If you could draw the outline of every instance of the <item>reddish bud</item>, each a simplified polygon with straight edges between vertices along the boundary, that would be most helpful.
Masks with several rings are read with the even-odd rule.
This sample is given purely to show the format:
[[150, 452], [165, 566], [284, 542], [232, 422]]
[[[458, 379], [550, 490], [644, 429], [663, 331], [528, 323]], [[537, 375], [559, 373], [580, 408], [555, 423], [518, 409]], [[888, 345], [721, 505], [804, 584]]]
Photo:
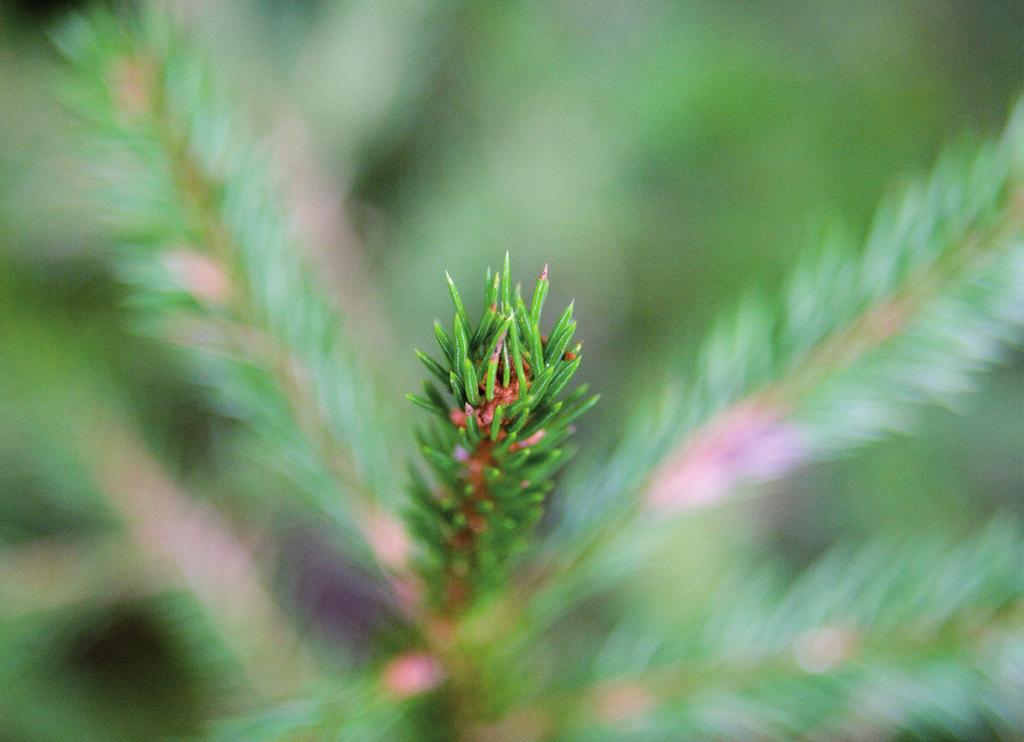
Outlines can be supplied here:
[[444, 672], [439, 662], [431, 655], [423, 653], [407, 653], [398, 656], [385, 666], [382, 676], [382, 683], [386, 691], [395, 698], [407, 698], [430, 690], [438, 686], [444, 678]]

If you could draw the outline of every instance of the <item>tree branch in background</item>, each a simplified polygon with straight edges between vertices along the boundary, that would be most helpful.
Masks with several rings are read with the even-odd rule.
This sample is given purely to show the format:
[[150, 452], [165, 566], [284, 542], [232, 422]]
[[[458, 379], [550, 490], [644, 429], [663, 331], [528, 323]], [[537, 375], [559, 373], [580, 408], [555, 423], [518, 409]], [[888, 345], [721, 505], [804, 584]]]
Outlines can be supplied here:
[[105, 205], [129, 238], [119, 260], [123, 273], [137, 289], [132, 301], [143, 309], [152, 329], [191, 351], [208, 384], [217, 390], [228, 414], [243, 418], [280, 452], [268, 465], [281, 467], [316, 506], [330, 516], [357, 554], [365, 540], [381, 565], [403, 585], [408, 577], [401, 525], [380, 508], [383, 501], [394, 503], [399, 494], [389, 461], [392, 450], [378, 419], [371, 381], [359, 363], [334, 310], [303, 263], [273, 187], [268, 186], [265, 160], [239, 131], [238, 123], [216, 93], [201, 62], [160, 15], [150, 12], [128, 29], [121, 20], [101, 14], [68, 23], [59, 39], [80, 72], [69, 94], [89, 123], [96, 152], [124, 166], [106, 180]]
[[123, 425], [108, 420], [89, 436], [99, 484], [145, 560], [171, 584], [178, 584], [190, 591], [204, 607], [222, 637], [239, 660], [254, 689], [267, 700], [294, 696], [317, 675], [315, 662], [260, 581], [251, 546], [234, 537], [231, 526], [211, 507], [198, 502], [177, 488], [165, 472]]
[[927, 183], [910, 189], [900, 202], [880, 210], [863, 252], [832, 242], [818, 257], [805, 260], [792, 275], [779, 308], [752, 297], [710, 334], [698, 353], [689, 383], [672, 378], [665, 391], [627, 423], [617, 452], [571, 483], [543, 558], [552, 557], [560, 575], [583, 573], [577, 568], [592, 556], [616, 553], [609, 541], [637, 542], [636, 528], [663, 520], [663, 514], [720, 501], [730, 493], [775, 479], [810, 461], [833, 457], [890, 431], [907, 429], [919, 403], [949, 403], [973, 385], [972, 375], [999, 361], [1007, 346], [1019, 341], [1024, 320], [1024, 109], [1020, 109], [1000, 141], [983, 147], [973, 159], [950, 156], [941, 161]]
[[886, 739], [909, 729], [922, 738], [1013, 737], [1024, 721], [1018, 698], [1024, 691], [1024, 542], [1017, 527], [997, 520], [980, 534], [955, 545], [936, 537], [909, 544], [879, 541], [857, 549], [835, 549], [788, 586], [774, 570], [747, 568], [722, 582], [710, 601], [694, 607], [686, 623], [672, 627], [646, 628], [647, 613], [636, 604], [591, 654], [587, 666], [557, 667], [548, 687], [578, 689], [526, 700], [534, 712], [543, 712], [551, 735], [589, 739], [600, 730], [616, 739]]

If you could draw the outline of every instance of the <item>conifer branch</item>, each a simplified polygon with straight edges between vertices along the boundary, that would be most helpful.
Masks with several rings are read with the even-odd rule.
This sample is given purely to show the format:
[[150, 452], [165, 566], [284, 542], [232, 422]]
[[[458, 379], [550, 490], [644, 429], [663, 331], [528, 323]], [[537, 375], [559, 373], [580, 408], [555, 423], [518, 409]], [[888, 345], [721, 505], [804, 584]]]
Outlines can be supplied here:
[[664, 514], [717, 502], [735, 491], [775, 479], [810, 461], [834, 457], [890, 431], [907, 429], [918, 403], [949, 403], [973, 385], [973, 375], [1000, 360], [1007, 346], [1020, 342], [1024, 310], [1024, 108], [1020, 108], [1000, 141], [983, 147], [973, 159], [949, 155], [939, 163], [928, 182], [910, 189], [901, 201], [880, 211], [862, 252], [835, 240], [797, 267], [778, 306], [749, 297], [733, 316], [718, 325], [700, 348], [688, 383], [672, 374], [663, 392], [639, 406], [639, 412], [627, 424], [617, 451], [571, 482], [550, 546], [572, 572], [588, 553], [609, 552], [607, 539], [636, 539], [632, 528]]
[[111, 419], [89, 432], [93, 437], [82, 446], [95, 446], [96, 439], [104, 441], [104, 451], [93, 451], [95, 476], [138, 551], [149, 564], [150, 570], [168, 578], [164, 587], [186, 588], [195, 596], [242, 667], [254, 693], [264, 700], [277, 700], [292, 695], [318, 674], [311, 653], [264, 587], [254, 561], [251, 545], [240, 540], [220, 515], [179, 490], [166, 473], [120, 421]]
[[150, 328], [192, 352], [209, 383], [222, 395], [228, 413], [244, 418], [277, 449], [271, 464], [283, 465], [302, 490], [344, 530], [354, 536], [353, 525], [372, 544], [382, 501], [397, 495], [387, 460], [390, 454], [366, 373], [360, 368], [336, 315], [303, 262], [275, 190], [267, 185], [266, 161], [240, 131], [239, 123], [222, 102], [195, 51], [181, 41], [167, 19], [152, 11], [132, 22], [99, 12], [67, 22], [57, 41], [79, 71], [67, 94], [88, 124], [96, 171], [102, 174], [104, 157], [119, 167], [107, 176], [105, 202], [129, 243], [118, 258], [123, 274], [136, 288], [132, 300], [148, 319]]
[[540, 331], [541, 314], [549, 286], [547, 265], [539, 276], [529, 308], [517, 287], [513, 293], [509, 257], [506, 253], [503, 271], [494, 274], [488, 269], [484, 287], [484, 312], [480, 321], [471, 321], [452, 276], [445, 274], [455, 311], [451, 334], [435, 322], [435, 332], [441, 351], [441, 362], [418, 350], [416, 354], [447, 395], [431, 381], [424, 382], [425, 396], [408, 395], [411, 402], [435, 414], [442, 421], [419, 433], [420, 448], [439, 485], [433, 489], [413, 470], [414, 509], [409, 513], [413, 529], [429, 549], [424, 563], [428, 584], [435, 586], [435, 601], [444, 613], [460, 612], [478, 593], [500, 581], [506, 561], [525, 547], [530, 528], [542, 517], [542, 505], [553, 487], [552, 477], [567, 458], [563, 444], [573, 430], [571, 424], [597, 402], [598, 396], [586, 397], [586, 384], [559, 398], [581, 362], [581, 343], [572, 344], [576, 326], [570, 304], [545, 336]]
[[593, 653], [589, 667], [558, 667], [564, 677], [549, 679], [549, 691], [539, 690], [535, 703], [551, 698], [561, 719], [573, 701], [555, 688], [590, 687], [572, 693], [578, 708], [560, 738], [604, 738], [646, 739], [677, 736], [689, 739], [834, 739], [889, 738], [904, 730], [928, 739], [938, 735], [971, 738], [988, 734], [1013, 739], [1024, 727], [1020, 704], [1024, 663], [1024, 540], [1016, 527], [997, 521], [981, 534], [951, 547], [941, 538], [898, 544], [880, 541], [856, 550], [836, 549], [786, 588], [775, 570], [745, 571], [723, 582], [715, 595], [674, 631], [643, 629], [647, 613], [638, 605]]

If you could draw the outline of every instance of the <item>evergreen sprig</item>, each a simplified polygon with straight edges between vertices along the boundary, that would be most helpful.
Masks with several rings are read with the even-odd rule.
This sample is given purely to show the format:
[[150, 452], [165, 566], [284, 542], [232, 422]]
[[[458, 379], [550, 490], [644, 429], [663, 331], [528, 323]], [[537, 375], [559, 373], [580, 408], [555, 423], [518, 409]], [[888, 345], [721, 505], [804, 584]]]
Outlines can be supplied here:
[[836, 548], [789, 585], [775, 569], [750, 568], [723, 581], [705, 605], [695, 606], [688, 621], [668, 631], [643, 629], [646, 613], [636, 607], [594, 652], [586, 667], [560, 668], [573, 675], [558, 684], [582, 684], [576, 735], [600, 739], [838, 739], [887, 738], [907, 730], [922, 738], [1014, 738], [1024, 724], [1024, 711], [1018, 701], [1024, 691], [1024, 541], [1017, 526], [998, 519], [977, 536], [952, 544], [945, 538], [925, 538], [910, 544], [881, 539], [856, 549]]
[[69, 19], [55, 37], [77, 72], [66, 85], [65, 97], [89, 126], [89, 157], [100, 180], [97, 190], [121, 241], [116, 266], [133, 291], [129, 298], [144, 329], [187, 350], [203, 382], [216, 392], [226, 415], [245, 420], [268, 454], [251, 463], [279, 470], [345, 534], [345, 543], [365, 557], [380, 504], [398, 493], [388, 462], [391, 451], [369, 375], [362, 369], [337, 312], [306, 265], [264, 156], [211, 78], [199, 54], [183, 40], [169, 19], [152, 8], [130, 18], [99, 11]]
[[444, 577], [430, 580], [436, 591], [435, 600], [444, 610], [455, 611], [467, 605], [479, 591], [497, 582], [509, 557], [525, 548], [530, 530], [543, 515], [543, 504], [553, 488], [552, 477], [568, 458], [564, 443], [573, 431], [572, 423], [596, 403], [600, 395], [588, 396], [585, 384], [561, 396], [581, 363], [581, 342], [572, 345], [576, 327], [571, 302], [546, 335], [541, 332], [542, 311], [549, 288], [548, 266], [539, 276], [528, 307], [518, 284], [513, 291], [509, 254], [500, 273], [487, 270], [484, 285], [484, 310], [479, 320], [471, 321], [453, 278], [446, 273], [447, 285], [455, 311], [450, 332], [435, 322], [434, 330], [440, 350], [440, 361], [418, 350], [417, 356], [434, 378], [424, 382], [424, 395], [408, 394], [409, 401], [435, 414], [441, 420], [418, 434], [419, 447], [438, 484], [433, 488], [413, 469], [414, 506], [408, 515], [413, 530], [429, 548], [423, 567]]
[[663, 521], [662, 516], [717, 502], [738, 491], [753, 491], [811, 461], [835, 457], [889, 432], [908, 430], [921, 403], [951, 404], [974, 385], [974, 375], [1002, 359], [1007, 348], [1021, 342], [1024, 312], [1024, 104], [1015, 113], [1001, 140], [981, 146], [974, 156], [962, 150], [944, 157], [926, 180], [880, 209], [862, 250], [837, 237], [799, 263], [778, 302], [751, 295], [712, 329], [697, 351], [686, 376], [674, 365], [660, 391], [636, 403], [637, 414], [625, 422], [616, 451], [587, 461], [569, 480], [546, 557], [552, 556], [578, 574], [583, 552], [622, 561], [604, 540], [614, 537], [624, 544], [641, 540], [636, 530]]

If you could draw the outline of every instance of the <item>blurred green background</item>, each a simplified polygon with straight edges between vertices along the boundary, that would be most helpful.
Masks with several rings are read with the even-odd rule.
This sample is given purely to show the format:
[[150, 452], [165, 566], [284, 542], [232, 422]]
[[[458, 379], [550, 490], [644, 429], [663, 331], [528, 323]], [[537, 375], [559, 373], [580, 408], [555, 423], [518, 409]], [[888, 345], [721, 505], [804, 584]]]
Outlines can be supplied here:
[[[399, 410], [419, 374], [411, 348], [431, 345], [430, 317], [448, 315], [442, 270], [469, 287], [508, 250], [523, 281], [550, 261], [555, 304], [575, 298], [587, 358], [581, 373], [606, 399], [581, 432], [585, 446], [608, 446], [636, 388], [658, 384], [666, 367], [684, 362], [713, 317], [746, 289], [775, 290], [799, 254], [834, 230], [862, 237], [879, 200], [908, 176], [925, 170], [942, 147], [998, 132], [1024, 82], [1024, 3], [1002, 1], [700, 3], [555, 1], [519, 2], [196, 0], [173, 4], [269, 144], [306, 237], [336, 286], [391, 405]], [[76, 3], [0, 0], [0, 740], [13, 739], [132, 739], [196, 731], [205, 716], [245, 706], [249, 683], [187, 590], [154, 588], [135, 546], [125, 545], [123, 519], [97, 475], [89, 432], [107, 416], [130, 427], [169, 475], [201, 501], [210, 498], [233, 524], [258, 534], [274, 605], [336, 651], [339, 665], [363, 661], [359, 646], [380, 618], [346, 608], [353, 595], [311, 612], [305, 602], [336, 594], [279, 545], [316, 526], [275, 482], [255, 481], [232, 459], [231, 427], [172, 352], [138, 337], [107, 257], [112, 230], [94, 216], [71, 122], [54, 94], [62, 66], [45, 33]], [[796, 567], [839, 540], [927, 527], [965, 532], [998, 512], [1022, 510], [1024, 358], [1016, 356], [955, 410], [927, 412], [914, 437], [891, 438], [843, 462], [821, 465], [774, 486], [769, 496], [724, 507], [683, 528], [672, 579], [694, 584], [666, 594], [666, 615], [681, 595], [697, 595], [728, 561], [768, 552]], [[68, 562], [54, 563], [38, 545], [61, 544]]]

